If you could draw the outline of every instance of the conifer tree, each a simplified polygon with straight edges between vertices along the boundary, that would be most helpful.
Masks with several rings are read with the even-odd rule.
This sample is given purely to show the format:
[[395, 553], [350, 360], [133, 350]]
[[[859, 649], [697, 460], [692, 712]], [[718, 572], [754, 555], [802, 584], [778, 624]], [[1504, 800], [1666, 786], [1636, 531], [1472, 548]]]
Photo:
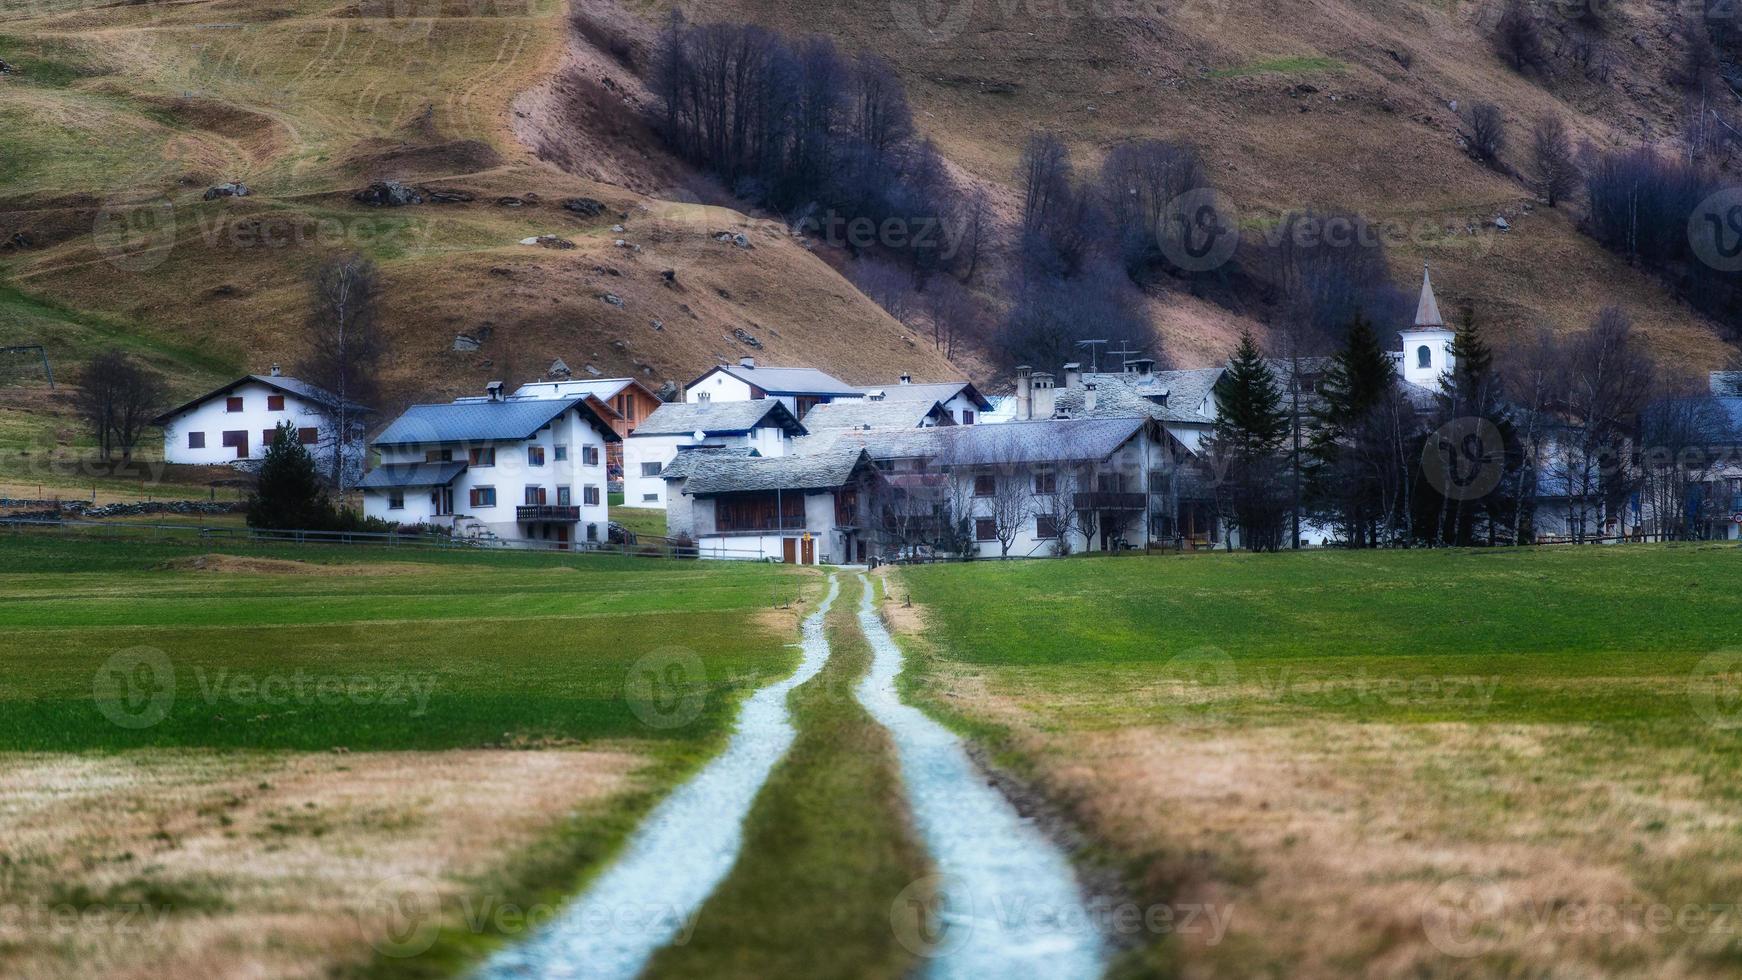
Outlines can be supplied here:
[[1366, 317], [1357, 312], [1343, 349], [1334, 356], [1321, 390], [1323, 400], [1317, 432], [1310, 450], [1310, 472], [1315, 497], [1328, 518], [1340, 526], [1349, 544], [1356, 547], [1375, 546], [1402, 516], [1398, 507], [1403, 482], [1397, 433], [1405, 414], [1398, 405], [1397, 369]]
[[332, 526], [334, 514], [314, 458], [298, 440], [296, 430], [287, 423], [280, 423], [262, 461], [255, 490], [249, 499], [246, 518], [249, 526], [254, 528], [288, 530], [320, 530]]
[[1249, 330], [1242, 335], [1218, 397], [1220, 412], [1208, 450], [1223, 470], [1222, 490], [1247, 549], [1277, 551], [1281, 543], [1287, 500], [1281, 477], [1282, 467], [1281, 450], [1289, 429], [1288, 416], [1282, 405], [1282, 390]]

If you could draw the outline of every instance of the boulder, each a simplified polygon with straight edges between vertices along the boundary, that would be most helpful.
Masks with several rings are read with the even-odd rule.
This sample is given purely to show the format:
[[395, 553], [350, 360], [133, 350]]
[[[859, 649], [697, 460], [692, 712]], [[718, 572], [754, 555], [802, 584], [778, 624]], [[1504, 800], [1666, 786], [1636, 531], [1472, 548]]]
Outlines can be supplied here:
[[579, 197], [563, 200], [562, 207], [566, 210], [588, 217], [595, 217], [605, 212], [605, 205], [598, 200], [588, 197]]
[[366, 205], [376, 207], [398, 207], [424, 203], [424, 197], [419, 191], [394, 180], [375, 181], [364, 189], [354, 193], [354, 199]]
[[517, 208], [524, 206], [527, 202], [522, 198], [510, 196], [504, 196], [496, 199], [495, 203], [499, 206]]
[[1504, 216], [1496, 216], [1493, 221], [1494, 226], [1498, 229], [1502, 231], [1510, 230], [1510, 224]]
[[520, 244], [560, 250], [568, 250], [577, 247], [573, 241], [550, 235], [541, 235], [520, 240]]
[[481, 348], [481, 340], [463, 333], [455, 335], [452, 347], [453, 351], [464, 352], [475, 352]]
[[203, 199], [208, 201], [221, 198], [232, 197], [245, 197], [251, 195], [251, 189], [241, 182], [231, 182], [211, 186], [204, 192]]
[[603, 302], [616, 307], [621, 307], [625, 304], [622, 298], [612, 293], [606, 293], [599, 297]]
[[547, 371], [547, 377], [559, 380], [568, 380], [572, 375], [572, 371], [561, 358], [557, 358], [552, 362]]
[[467, 203], [475, 200], [475, 196], [469, 192], [457, 189], [421, 188], [423, 192], [431, 203]]

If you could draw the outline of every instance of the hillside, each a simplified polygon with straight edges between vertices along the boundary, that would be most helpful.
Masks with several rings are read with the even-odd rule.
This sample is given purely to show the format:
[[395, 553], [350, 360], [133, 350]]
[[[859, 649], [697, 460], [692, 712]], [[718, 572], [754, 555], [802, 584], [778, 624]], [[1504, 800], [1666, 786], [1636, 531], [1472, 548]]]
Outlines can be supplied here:
[[[805, 248], [727, 208], [702, 206], [696, 195], [646, 196], [654, 182], [599, 183], [541, 161], [515, 131], [531, 114], [510, 104], [550, 83], [565, 55], [565, 23], [558, 3], [442, 2], [439, 17], [394, 18], [389, 4], [197, 2], [90, 7], [75, 3], [0, 0], [0, 58], [19, 70], [0, 76], [0, 242], [0, 344], [45, 344], [63, 378], [89, 352], [118, 342], [167, 371], [178, 394], [242, 370], [298, 360], [307, 275], [327, 257], [356, 249], [379, 261], [385, 282], [384, 317], [396, 349], [385, 383], [392, 403], [475, 391], [491, 377], [519, 382], [543, 376], [558, 357], [578, 376], [632, 374], [649, 382], [684, 381], [721, 359], [752, 355], [774, 362], [812, 362], [858, 382], [885, 379], [905, 368], [923, 379], [960, 373]], [[64, 396], [10, 388], [0, 404], [6, 430], [66, 427], [41, 415], [64, 410]], [[379, 209], [354, 202], [352, 193], [382, 178], [466, 199]], [[244, 181], [252, 195], [204, 200], [208, 186]], [[646, 168], [665, 187], [690, 175]], [[579, 198], [598, 202], [587, 215], [561, 207]], [[545, 234], [562, 240], [555, 249], [520, 243]], [[7, 372], [15, 380], [31, 376], [22, 362]]]
[[[1623, 305], [1667, 358], [1703, 371], [1730, 356], [1713, 325], [1579, 233], [1569, 208], [1543, 208], [1524, 185], [1474, 162], [1460, 145], [1454, 102], [1493, 101], [1504, 109], [1512, 138], [1505, 163], [1525, 171], [1530, 123], [1549, 109], [1564, 115], [1575, 138], [1603, 146], [1661, 144], [1670, 149], [1680, 129], [1681, 97], [1665, 79], [1678, 55], [1673, 5], [1631, 2], [1599, 5], [1613, 20], [1601, 31], [1565, 22], [1557, 13], [1580, 5], [1543, 5], [1550, 65], [1525, 77], [1500, 62], [1489, 40], [1501, 3], [1434, 3], [1411, 0], [1320, 0], [1283, 4], [1241, 0], [1163, 0], [1157, 3], [965, 0], [944, 4], [720, 0], [704, 16], [746, 20], [790, 32], [824, 32], [849, 49], [870, 48], [895, 63], [907, 83], [919, 126], [966, 172], [997, 189], [1013, 215], [1012, 174], [1023, 143], [1032, 129], [1053, 128], [1074, 145], [1079, 173], [1092, 172], [1108, 146], [1135, 137], [1189, 140], [1201, 148], [1249, 233], [1261, 233], [1284, 212], [1307, 207], [1352, 209], [1400, 232], [1388, 242], [1398, 285], [1411, 285], [1423, 260], [1432, 261], [1444, 309], [1471, 299], [1485, 318], [1507, 333], [1542, 322], [1562, 331], [1584, 325], [1605, 304]], [[1153, 313], [1165, 347], [1187, 366], [1220, 359], [1238, 325], [1189, 298], [1169, 297]], [[1581, 38], [1589, 38], [1609, 81], [1592, 81], [1572, 58]], [[1505, 215], [1513, 230], [1499, 233], [1490, 223]], [[643, 14], [657, 23], [669, 4]]]

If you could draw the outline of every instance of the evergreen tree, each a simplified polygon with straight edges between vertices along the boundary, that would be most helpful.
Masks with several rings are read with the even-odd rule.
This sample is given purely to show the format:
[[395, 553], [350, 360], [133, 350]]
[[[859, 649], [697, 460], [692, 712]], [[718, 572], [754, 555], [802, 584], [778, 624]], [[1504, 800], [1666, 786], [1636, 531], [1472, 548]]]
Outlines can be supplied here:
[[1524, 461], [1510, 407], [1504, 402], [1493, 351], [1484, 340], [1472, 309], [1464, 308], [1450, 350], [1453, 369], [1441, 378], [1435, 431], [1438, 442], [1425, 448], [1428, 453], [1438, 453], [1437, 465], [1428, 465], [1417, 497], [1419, 534], [1434, 543], [1466, 545], [1481, 541], [1494, 544], [1497, 530], [1508, 526], [1505, 516], [1516, 508], [1507, 494], [1516, 487], [1515, 471]]
[[1310, 475], [1315, 498], [1331, 520], [1340, 526], [1350, 546], [1374, 547], [1401, 522], [1405, 512], [1400, 507], [1404, 491], [1403, 449], [1398, 436], [1409, 412], [1399, 401], [1396, 366], [1365, 317], [1358, 312], [1350, 327], [1344, 348], [1334, 356], [1323, 383], [1318, 431], [1310, 448]]
[[1250, 333], [1244, 331], [1217, 398], [1221, 411], [1207, 450], [1222, 470], [1221, 493], [1248, 549], [1275, 551], [1281, 546], [1287, 507], [1287, 494], [1281, 478], [1283, 469], [1282, 447], [1289, 430], [1289, 418], [1283, 407], [1281, 387]]
[[298, 440], [296, 430], [286, 422], [277, 427], [273, 440], [264, 457], [258, 476], [256, 489], [249, 499], [246, 518], [250, 527], [283, 530], [318, 530], [330, 527], [334, 518], [334, 512], [318, 472], [316, 460]]

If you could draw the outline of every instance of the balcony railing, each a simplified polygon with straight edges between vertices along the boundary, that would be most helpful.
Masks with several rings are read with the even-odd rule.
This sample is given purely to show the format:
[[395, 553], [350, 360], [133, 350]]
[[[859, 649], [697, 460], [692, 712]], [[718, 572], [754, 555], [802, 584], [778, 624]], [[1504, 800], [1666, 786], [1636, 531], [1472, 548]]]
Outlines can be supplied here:
[[578, 522], [580, 518], [580, 507], [568, 505], [523, 505], [516, 507], [516, 519], [520, 522]]
[[1075, 509], [1081, 511], [1141, 511], [1146, 509], [1146, 493], [1098, 491], [1075, 493], [1073, 501]]

